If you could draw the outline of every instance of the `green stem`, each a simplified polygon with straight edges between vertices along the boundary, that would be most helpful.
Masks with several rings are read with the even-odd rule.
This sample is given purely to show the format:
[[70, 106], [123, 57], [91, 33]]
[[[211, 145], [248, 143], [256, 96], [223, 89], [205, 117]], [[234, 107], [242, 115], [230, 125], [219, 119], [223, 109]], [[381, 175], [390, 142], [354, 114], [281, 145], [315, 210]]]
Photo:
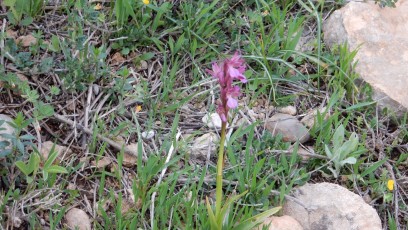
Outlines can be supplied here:
[[226, 126], [227, 122], [222, 122], [221, 135], [220, 146], [218, 156], [217, 168], [216, 185], [216, 210], [215, 215], [219, 223], [220, 228], [222, 229], [222, 221], [223, 217], [219, 216], [221, 215], [222, 195], [222, 177], [223, 173], [224, 157], [224, 146], [226, 134]]

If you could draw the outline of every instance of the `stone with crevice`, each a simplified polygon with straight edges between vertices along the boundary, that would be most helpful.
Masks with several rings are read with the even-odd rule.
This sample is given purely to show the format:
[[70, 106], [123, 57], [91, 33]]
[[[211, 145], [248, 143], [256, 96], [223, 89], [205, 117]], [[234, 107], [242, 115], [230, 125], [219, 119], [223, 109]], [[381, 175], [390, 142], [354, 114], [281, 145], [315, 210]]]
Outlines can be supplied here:
[[323, 27], [325, 44], [331, 47], [346, 43], [351, 51], [358, 49], [357, 55], [354, 60], [358, 61], [355, 70], [363, 80], [372, 86], [373, 90], [373, 99], [376, 100], [381, 108], [387, 107], [393, 110], [403, 112], [408, 110], [408, 69], [408, 0], [399, 0], [396, 4], [395, 8], [388, 7], [382, 8], [371, 1], [350, 2], [342, 8], [334, 12], [326, 21]]

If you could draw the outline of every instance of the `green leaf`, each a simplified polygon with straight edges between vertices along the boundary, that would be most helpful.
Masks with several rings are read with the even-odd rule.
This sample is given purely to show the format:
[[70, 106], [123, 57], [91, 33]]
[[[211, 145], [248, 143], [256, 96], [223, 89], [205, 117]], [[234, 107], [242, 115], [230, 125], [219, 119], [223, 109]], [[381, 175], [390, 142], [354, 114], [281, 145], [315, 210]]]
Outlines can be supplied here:
[[124, 5], [123, 1], [125, 0], [116, 0], [115, 3], [115, 13], [117, 21], [119, 25], [119, 26], [123, 25], [124, 21], [124, 14], [123, 3]]
[[388, 158], [385, 158], [375, 163], [369, 167], [360, 175], [362, 178], [373, 172], [377, 169], [382, 165], [383, 165]]
[[39, 99], [39, 95], [37, 91], [35, 90], [27, 90], [24, 95], [22, 95], [23, 98], [27, 98], [27, 100], [33, 103], [37, 101]]
[[341, 124], [336, 130], [333, 136], [332, 143], [333, 141], [333, 149], [336, 150], [340, 148], [344, 141], [344, 134], [345, 130], [343, 125]]
[[339, 174], [339, 172], [338, 172], [332, 168], [330, 167], [327, 168], [332, 172], [332, 173], [335, 178], [337, 178]]
[[355, 157], [348, 157], [347, 159], [343, 160], [340, 162], [342, 166], [346, 164], [355, 164], [357, 160], [356, 159]]
[[151, 59], [156, 55], [152, 52], [149, 52], [145, 53], [140, 56], [139, 57], [140, 60], [144, 60], [146, 61]]
[[268, 210], [259, 214], [256, 215], [245, 220], [234, 227], [234, 230], [243, 230], [252, 229], [259, 224], [265, 221], [265, 219], [266, 219], [271, 216], [278, 212], [281, 208], [280, 206]]
[[18, 139], [15, 143], [15, 145], [20, 153], [23, 154], [24, 154], [25, 150], [24, 149], [24, 144], [19, 140]]
[[212, 209], [208, 199], [208, 197], [206, 197], [206, 205], [208, 214], [211, 227], [211, 229], [220, 229], [220, 226], [218, 226], [217, 222]]
[[169, 105], [165, 107], [158, 111], [161, 113], [165, 113], [170, 111], [179, 109], [179, 108], [193, 98], [199, 92], [197, 92], [184, 98], [180, 100], [173, 104]]
[[60, 43], [59, 38], [55, 35], [53, 35], [51, 39], [51, 43], [48, 48], [52, 51], [55, 52], [56, 52], [60, 51]]
[[7, 17], [9, 21], [12, 25], [17, 25], [20, 19], [21, 15], [19, 15], [16, 11], [14, 7], [10, 7], [10, 9], [7, 13]]
[[130, 49], [126, 47], [124, 47], [121, 51], [122, 54], [124, 55], [128, 55], [130, 53]]
[[11, 7], [15, 5], [16, 1], [17, 0], [4, 0], [3, 3], [5, 6]]
[[298, 2], [304, 9], [305, 7], [305, 11], [306, 10], [311, 14], [313, 14], [313, 10], [302, 1], [300, 0], [298, 0]]
[[33, 182], [33, 178], [29, 176], [26, 176], [27, 183], [30, 184]]
[[27, 176], [31, 173], [28, 168], [26, 164], [25, 163], [21, 161], [18, 161], [15, 163], [16, 165], [19, 169], [21, 171]]
[[358, 143], [358, 138], [357, 134], [353, 132], [350, 137], [348, 141], [347, 141], [341, 146], [340, 156], [339, 155], [340, 160], [342, 160], [346, 158], [346, 157], [357, 149]]
[[333, 158], [333, 155], [330, 150], [328, 146], [326, 144], [325, 147], [325, 152], [327, 156], [331, 159]]
[[[22, 112], [19, 112], [16, 117], [13, 121], [15, 125], [18, 125], [15, 127], [19, 127], [19, 125], [22, 129], [21, 124], [24, 122], [25, 118]], [[10, 125], [13, 123], [9, 123]]]
[[[11, 144], [7, 141], [0, 141], [0, 149], [4, 149]], [[0, 153], [0, 157], [1, 159], [1, 155]], [[1, 133], [0, 136], [2, 136]]]
[[38, 120], [42, 120], [48, 117], [50, 117], [54, 115], [54, 110], [53, 106], [44, 103], [40, 101], [41, 102], [37, 103], [35, 109], [33, 113], [34, 113], [34, 117]]
[[12, 152], [12, 150], [11, 149], [7, 149], [7, 150], [0, 151], [0, 158], [6, 157], [7, 156], [11, 154]]
[[30, 134], [28, 134], [20, 136], [20, 139], [23, 140], [35, 140], [36, 138]]
[[19, 161], [18, 161], [15, 163], [18, 168], [27, 176], [34, 172], [38, 170], [40, 160], [37, 154], [36, 153], [32, 153], [30, 156], [28, 164], [23, 163], [25, 162]]
[[246, 194], [249, 191], [244, 191], [244, 192], [238, 195], [233, 196], [228, 198], [222, 207], [220, 212], [219, 216], [216, 216], [217, 222], [218, 224], [222, 225], [222, 223], [224, 219], [225, 218], [227, 213], [230, 208], [231, 205], [236, 201]]
[[177, 53], [178, 51], [179, 50], [180, 50], [183, 45], [185, 40], [184, 36], [184, 32], [183, 34], [181, 34], [177, 41], [176, 45], [175, 46], [175, 51], [173, 52]]
[[30, 170], [30, 174], [32, 172], [36, 172], [38, 170], [40, 161], [40, 158], [37, 153], [35, 153], [35, 152], [31, 154], [28, 164], [28, 169]]
[[27, 26], [31, 24], [33, 22], [33, 18], [28, 16], [29, 17], [25, 17], [21, 22], [22, 27], [23, 26]]
[[44, 169], [46, 170], [50, 167], [57, 157], [58, 155], [58, 151], [55, 151], [55, 142], [52, 147], [48, 156], [48, 158], [45, 163], [44, 165]]
[[50, 89], [50, 93], [53, 95], [59, 95], [60, 93], [60, 89], [56, 86], [51, 86]]
[[136, 18], [136, 16], [134, 12], [133, 8], [131, 4], [131, 1], [127, 0], [125, 0], [124, 3], [124, 7], [126, 12], [126, 16], [130, 15], [131, 16], [133, 17], [131, 18]]
[[64, 173], [64, 174], [68, 173], [67, 169], [61, 166], [55, 165], [54, 165], [50, 166], [50, 167], [46, 169], [48, 173]]
[[345, 109], [345, 111], [349, 111], [354, 110], [359, 108], [368, 106], [376, 103], [376, 101], [371, 101], [373, 102], [364, 102], [356, 104]]
[[397, 225], [396, 220], [390, 213], [391, 212], [387, 211], [388, 215], [388, 229], [391, 230], [396, 230], [398, 229]]
[[54, 61], [52, 57], [42, 58], [40, 65], [39, 63], [39, 72], [42, 73], [46, 73], [50, 72], [50, 71], [54, 66]]
[[45, 182], [48, 178], [48, 172], [45, 170], [42, 171], [43, 175], [43, 179]]

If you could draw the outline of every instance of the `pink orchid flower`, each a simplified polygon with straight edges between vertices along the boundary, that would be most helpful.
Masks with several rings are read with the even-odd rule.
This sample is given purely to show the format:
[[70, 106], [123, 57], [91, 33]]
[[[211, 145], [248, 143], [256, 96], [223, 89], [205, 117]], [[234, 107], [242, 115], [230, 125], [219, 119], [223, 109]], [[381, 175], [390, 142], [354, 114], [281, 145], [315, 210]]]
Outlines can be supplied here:
[[232, 86], [233, 80], [236, 79], [244, 83], [248, 82], [244, 74], [246, 68], [245, 61], [237, 51], [230, 59], [226, 59], [219, 63], [212, 63], [212, 70], [208, 70], [206, 71], [215, 78], [217, 78], [221, 87], [220, 91], [221, 95], [219, 100], [217, 100], [218, 107], [217, 108], [217, 112], [223, 122], [227, 122], [228, 113], [229, 109], [235, 109], [238, 105], [237, 97], [240, 95], [240, 90], [239, 86]]

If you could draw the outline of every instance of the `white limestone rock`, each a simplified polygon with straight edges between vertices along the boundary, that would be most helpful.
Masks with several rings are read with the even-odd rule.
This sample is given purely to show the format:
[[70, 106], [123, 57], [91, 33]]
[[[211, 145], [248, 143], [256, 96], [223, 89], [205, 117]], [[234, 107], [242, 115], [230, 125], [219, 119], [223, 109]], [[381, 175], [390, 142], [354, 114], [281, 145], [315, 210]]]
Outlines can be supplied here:
[[331, 47], [340, 44], [347, 43], [350, 50], [359, 49], [354, 61], [358, 61], [355, 70], [363, 80], [372, 86], [374, 95], [373, 98], [378, 101], [379, 107], [386, 107], [396, 110], [407, 111], [408, 107], [408, 25], [408, 0], [399, 0], [396, 4], [396, 8], [387, 7], [383, 8], [373, 3], [375, 1], [352, 1], [342, 8], [334, 12], [326, 21], [323, 27], [325, 44]]
[[[343, 187], [336, 184], [326, 183], [319, 183], [317, 184], [307, 184], [295, 190], [292, 195], [296, 198], [298, 202], [291, 200], [287, 200], [283, 208], [283, 213], [296, 219], [302, 226], [306, 230], [326, 229], [335, 230], [343, 230], [347, 229], [360, 230], [382, 230], [381, 221], [376, 211], [359, 196]], [[298, 203], [302, 203], [304, 207]]]

